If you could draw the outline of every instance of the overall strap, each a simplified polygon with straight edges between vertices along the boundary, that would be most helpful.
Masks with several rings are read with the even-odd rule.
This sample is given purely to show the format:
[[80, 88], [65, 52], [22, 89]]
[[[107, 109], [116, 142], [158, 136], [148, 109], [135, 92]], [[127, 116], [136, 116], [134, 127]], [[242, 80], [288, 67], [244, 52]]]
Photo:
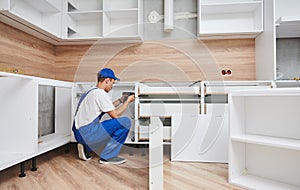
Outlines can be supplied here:
[[82, 96], [81, 96], [79, 101], [75, 112], [75, 115], [76, 117], [79, 107], [86, 96], [93, 90], [97, 89], [97, 87], [95, 87], [91, 89], [82, 94]]

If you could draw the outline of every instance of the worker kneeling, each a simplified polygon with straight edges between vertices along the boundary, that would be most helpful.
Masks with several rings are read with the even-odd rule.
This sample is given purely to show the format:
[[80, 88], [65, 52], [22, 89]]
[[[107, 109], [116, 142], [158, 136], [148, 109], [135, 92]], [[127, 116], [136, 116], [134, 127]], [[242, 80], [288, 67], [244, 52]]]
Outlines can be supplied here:
[[[119, 80], [111, 69], [105, 68], [98, 72], [97, 76], [98, 80], [96, 87], [90, 89], [83, 94], [80, 99], [76, 111], [72, 129], [75, 137], [78, 143], [78, 152], [79, 158], [86, 161], [91, 159], [88, 153], [97, 150], [102, 144], [108, 140], [108, 142], [105, 146], [100, 155], [99, 163], [104, 164], [121, 164], [127, 161], [123, 158], [118, 157], [120, 151], [127, 137], [132, 123], [128, 117], [120, 117], [130, 103], [134, 101], [134, 95], [128, 96], [123, 96], [116, 101], [112, 102], [110, 95], [108, 93], [112, 88], [116, 80]], [[102, 116], [107, 113], [111, 118], [100, 123]]]

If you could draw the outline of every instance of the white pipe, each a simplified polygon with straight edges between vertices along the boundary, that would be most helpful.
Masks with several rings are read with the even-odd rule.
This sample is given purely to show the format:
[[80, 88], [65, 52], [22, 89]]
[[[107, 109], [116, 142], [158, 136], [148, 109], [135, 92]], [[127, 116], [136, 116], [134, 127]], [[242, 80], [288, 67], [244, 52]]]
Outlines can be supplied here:
[[169, 32], [171, 32], [173, 30], [174, 26], [174, 0], [164, 0], [164, 31]]

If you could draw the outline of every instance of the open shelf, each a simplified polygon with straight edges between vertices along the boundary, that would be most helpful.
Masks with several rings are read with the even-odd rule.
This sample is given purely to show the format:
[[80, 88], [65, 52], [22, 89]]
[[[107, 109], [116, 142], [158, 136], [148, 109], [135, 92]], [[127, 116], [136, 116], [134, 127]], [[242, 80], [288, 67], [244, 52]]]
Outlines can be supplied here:
[[299, 163], [300, 155], [300, 127], [299, 129], [300, 118], [298, 112], [300, 104], [300, 88], [290, 89], [286, 88], [277, 89], [234, 91], [229, 94], [229, 106], [230, 144], [229, 159], [230, 157], [229, 170], [230, 182], [243, 187], [257, 189], [300, 189], [300, 184], [299, 180], [300, 172], [300, 167]]
[[228, 2], [226, 1], [222, 2], [221, 1], [207, 4], [205, 2], [200, 5], [199, 28], [198, 27], [199, 36], [204, 38], [208, 38], [210, 36], [232, 36], [237, 35], [249, 37], [255, 37], [263, 31], [263, 20], [262, 5], [262, 1], [254, 1]]
[[291, 149], [296, 150], [300, 150], [300, 140], [283, 138], [273, 137], [262, 135], [254, 135], [248, 134], [246, 135], [235, 135], [231, 136], [231, 140], [241, 142], [256, 144], [268, 146], [272, 146], [277, 147]]
[[69, 15], [68, 24], [68, 29], [67, 34], [68, 32], [68, 38], [98, 38], [103, 36], [102, 33], [103, 33], [102, 24], [102, 11], [88, 11], [86, 12], [74, 12], [67, 14]]
[[27, 25], [31, 26], [31, 24], [48, 32], [57, 37], [61, 37], [61, 21], [62, 17], [61, 8], [61, 4], [48, 1], [48, 0], [33, 1], [27, 0], [12, 0], [11, 3], [10, 12], [16, 16], [18, 21], [23, 21], [28, 22]]
[[138, 11], [139, 10], [124, 10], [122, 11], [105, 11], [103, 20], [104, 34], [105, 37], [128, 37], [139, 36]]

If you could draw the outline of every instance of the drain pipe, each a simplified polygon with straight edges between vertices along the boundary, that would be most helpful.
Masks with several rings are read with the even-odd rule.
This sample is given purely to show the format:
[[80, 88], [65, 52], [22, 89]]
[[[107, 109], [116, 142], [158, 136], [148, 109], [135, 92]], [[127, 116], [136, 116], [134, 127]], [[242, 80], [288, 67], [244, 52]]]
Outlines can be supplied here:
[[164, 0], [164, 31], [167, 32], [171, 32], [173, 30], [174, 26], [174, 0]]

